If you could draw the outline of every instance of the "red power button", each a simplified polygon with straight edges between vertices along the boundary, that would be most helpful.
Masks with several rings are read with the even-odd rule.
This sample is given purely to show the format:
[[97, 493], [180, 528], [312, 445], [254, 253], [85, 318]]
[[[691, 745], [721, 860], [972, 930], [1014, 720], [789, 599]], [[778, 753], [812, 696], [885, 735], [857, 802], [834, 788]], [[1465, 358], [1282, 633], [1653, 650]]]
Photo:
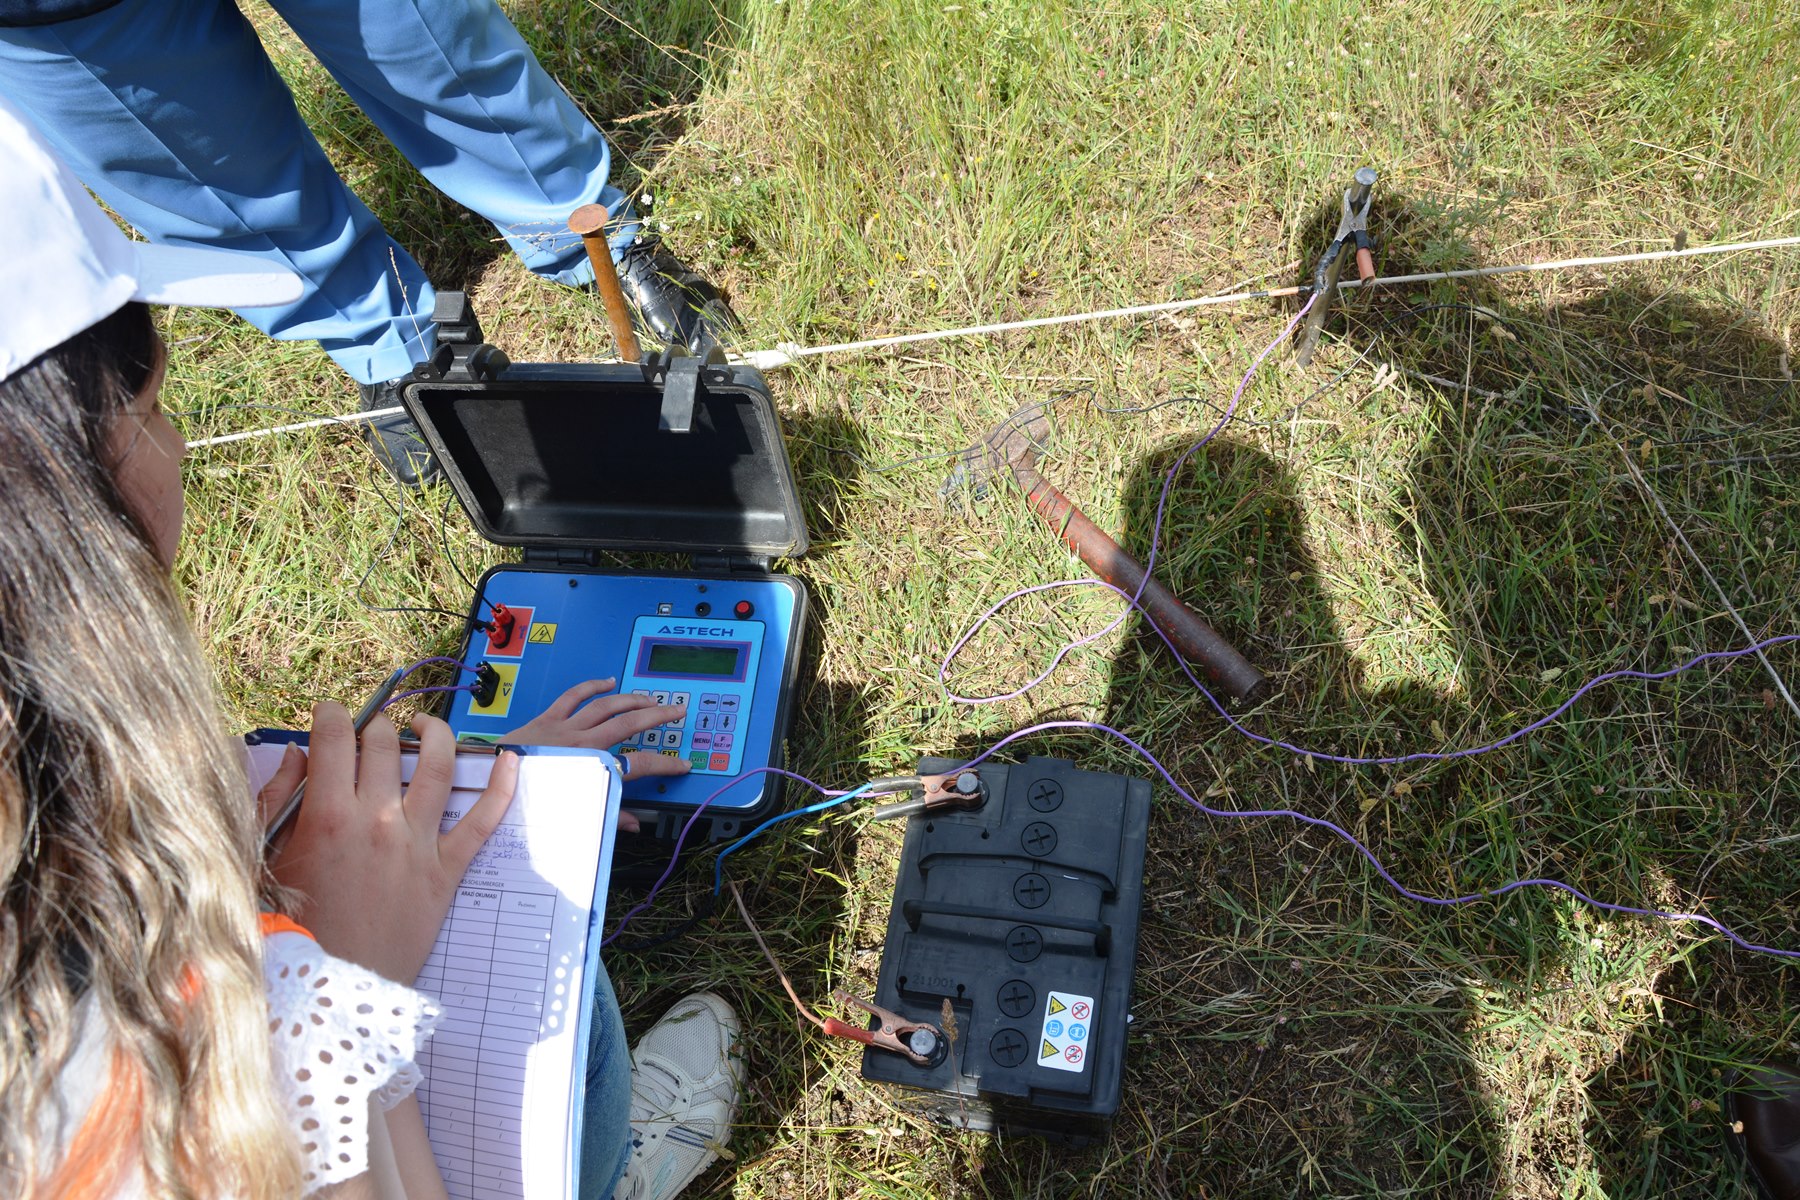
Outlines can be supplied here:
[[735, 616], [739, 619], [746, 619], [752, 616], [755, 610], [750, 601], [746, 600], [739, 600], [735, 605], [733, 611]]

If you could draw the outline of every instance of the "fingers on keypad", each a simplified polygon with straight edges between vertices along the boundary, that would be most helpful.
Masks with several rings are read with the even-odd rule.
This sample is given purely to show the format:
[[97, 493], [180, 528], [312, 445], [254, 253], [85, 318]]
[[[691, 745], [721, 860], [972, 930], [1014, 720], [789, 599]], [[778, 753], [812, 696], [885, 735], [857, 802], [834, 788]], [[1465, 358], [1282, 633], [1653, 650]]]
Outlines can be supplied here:
[[665, 776], [683, 774], [692, 768], [687, 758], [667, 753], [636, 751], [631, 754], [632, 776]]
[[736, 763], [735, 744], [739, 737], [740, 699], [737, 695], [654, 691], [647, 694], [654, 703], [668, 706], [657, 711], [663, 718], [662, 723], [627, 738], [622, 745], [628, 750], [641, 749], [680, 759], [694, 769], [722, 774], [731, 773]]

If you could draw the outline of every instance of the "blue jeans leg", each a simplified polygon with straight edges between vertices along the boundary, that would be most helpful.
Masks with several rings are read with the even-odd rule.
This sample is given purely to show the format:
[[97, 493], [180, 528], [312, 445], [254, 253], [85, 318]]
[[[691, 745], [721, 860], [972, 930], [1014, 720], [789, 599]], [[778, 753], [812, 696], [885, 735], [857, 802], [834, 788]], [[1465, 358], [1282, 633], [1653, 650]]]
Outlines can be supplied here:
[[[494, 0], [271, 0], [274, 7], [375, 124], [440, 191], [491, 221], [531, 271], [572, 285], [593, 279], [580, 238], [567, 230], [567, 218], [579, 206], [598, 201], [617, 217], [626, 207], [623, 193], [609, 185], [610, 150], [603, 136], [545, 70]], [[622, 225], [615, 240], [628, 239], [635, 225]]]
[[229, 0], [127, 0], [88, 18], [35, 27], [0, 29], [0, 89], [31, 116], [80, 178], [148, 239], [166, 244], [211, 246], [269, 258], [292, 268], [306, 281], [302, 297], [291, 305], [241, 310], [243, 318], [276, 338], [317, 340], [358, 382], [375, 383], [401, 375], [430, 353], [433, 296], [420, 268], [343, 183], [301, 117], [248, 22]]
[[[359, 382], [374, 383], [402, 375], [431, 352], [433, 292], [417, 265], [336, 175], [248, 23], [230, 0], [127, 0], [90, 17], [41, 27], [0, 29], [0, 88], [35, 120], [80, 177], [153, 242], [221, 247], [279, 260], [303, 276], [307, 289], [298, 303], [239, 314], [276, 338], [315, 339]], [[622, 193], [607, 183], [611, 154], [603, 137], [545, 71], [493, 0], [277, 0], [276, 7], [355, 100], [436, 187], [493, 222], [532, 271], [567, 284], [592, 280], [582, 245], [564, 224], [575, 207], [598, 200], [621, 219], [614, 236], [615, 254], [637, 230]]]
[[625, 1170], [631, 1146], [629, 1118], [631, 1090], [631, 1062], [619, 1005], [603, 964], [596, 964], [594, 987], [595, 1004], [589, 1032], [589, 1048], [584, 1105], [578, 1200], [609, 1200]]

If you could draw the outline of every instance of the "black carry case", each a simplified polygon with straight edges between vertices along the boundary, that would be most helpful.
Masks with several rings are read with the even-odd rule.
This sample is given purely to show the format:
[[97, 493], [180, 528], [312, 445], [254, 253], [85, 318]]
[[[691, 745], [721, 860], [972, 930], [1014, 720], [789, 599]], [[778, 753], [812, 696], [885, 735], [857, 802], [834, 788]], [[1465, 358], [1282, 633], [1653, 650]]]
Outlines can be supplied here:
[[[706, 797], [747, 769], [781, 766], [800, 659], [807, 595], [798, 579], [772, 571], [772, 560], [804, 554], [809, 538], [792, 469], [765, 380], [753, 369], [679, 357], [647, 358], [644, 364], [515, 364], [484, 341], [465, 295], [440, 292], [437, 303], [438, 350], [400, 389], [401, 398], [478, 532], [493, 544], [522, 547], [523, 562], [492, 567], [477, 584], [463, 662], [488, 662], [501, 671], [504, 693], [484, 707], [469, 693], [454, 693], [448, 719], [459, 736], [493, 737], [528, 721], [573, 682], [615, 675], [621, 690], [666, 692], [690, 705], [687, 722], [651, 733], [672, 742], [635, 746], [688, 757], [696, 765], [690, 776], [627, 778], [624, 804], [663, 847], [703, 808], [688, 843], [738, 835], [780, 807], [780, 775], [755, 773], [708, 801]], [[624, 554], [685, 553], [687, 567], [662, 570], [600, 567], [601, 550]], [[495, 603], [519, 620], [503, 643], [479, 627], [495, 621]]]

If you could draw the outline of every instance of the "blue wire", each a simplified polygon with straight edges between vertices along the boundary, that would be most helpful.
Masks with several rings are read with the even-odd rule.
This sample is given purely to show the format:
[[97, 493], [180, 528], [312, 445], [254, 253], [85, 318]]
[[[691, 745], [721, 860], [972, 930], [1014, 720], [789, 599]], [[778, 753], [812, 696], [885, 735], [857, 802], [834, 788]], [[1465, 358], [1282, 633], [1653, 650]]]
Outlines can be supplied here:
[[729, 846], [719, 854], [715, 864], [715, 896], [722, 892], [723, 880], [723, 863], [728, 856], [771, 827], [783, 821], [829, 809], [853, 799], [869, 791], [871, 784], [866, 783], [842, 795], [831, 798], [804, 808], [780, 814], [767, 820]]

